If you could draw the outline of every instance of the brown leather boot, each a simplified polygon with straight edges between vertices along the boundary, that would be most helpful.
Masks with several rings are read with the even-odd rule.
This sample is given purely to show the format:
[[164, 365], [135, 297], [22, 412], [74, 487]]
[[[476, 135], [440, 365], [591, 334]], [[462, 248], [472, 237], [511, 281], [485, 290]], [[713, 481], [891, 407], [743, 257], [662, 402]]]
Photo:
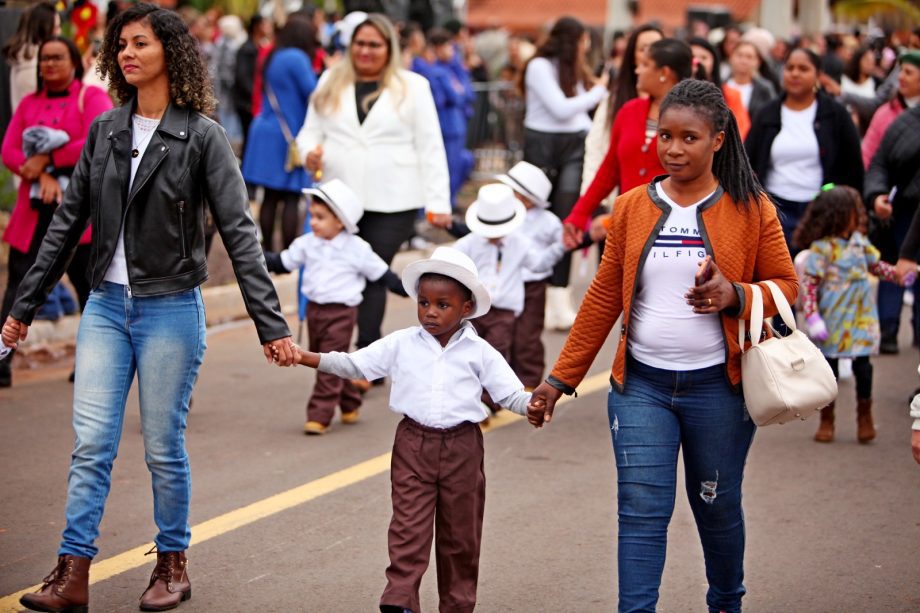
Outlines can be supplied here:
[[43, 586], [37, 592], [25, 595], [20, 598], [20, 603], [29, 610], [57, 613], [86, 613], [88, 609], [88, 570], [91, 562], [90, 558], [67, 555], [60, 555], [56, 566], [47, 577], [43, 578]]
[[814, 437], [814, 441], [828, 443], [833, 441], [834, 435], [834, 418], [835, 404], [831, 403], [820, 411], [820, 421], [818, 429]]
[[148, 587], [141, 597], [140, 610], [145, 611], [163, 611], [176, 608], [182, 602], [191, 598], [191, 587], [187, 572], [187, 566], [188, 562], [184, 551], [179, 552], [157, 552], [157, 563], [153, 571]]
[[867, 443], [875, 439], [876, 432], [871, 411], [872, 407], [872, 398], [868, 399], [857, 399], [857, 438], [859, 443]]

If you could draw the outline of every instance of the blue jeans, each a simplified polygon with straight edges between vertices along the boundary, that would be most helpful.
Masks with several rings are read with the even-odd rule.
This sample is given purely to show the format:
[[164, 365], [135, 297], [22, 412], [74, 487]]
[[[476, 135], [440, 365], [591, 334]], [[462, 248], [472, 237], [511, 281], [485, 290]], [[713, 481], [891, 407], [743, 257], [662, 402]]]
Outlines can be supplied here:
[[184, 435], [189, 401], [205, 351], [205, 313], [199, 288], [163, 296], [132, 297], [125, 286], [104, 281], [90, 296], [81, 319], [77, 340], [73, 413], [75, 441], [68, 481], [65, 527], [59, 553], [93, 558], [98, 551], [95, 542], [111, 482], [111, 472], [121, 436], [126, 400], [136, 372], [146, 462], [152, 477], [155, 522], [160, 530], [155, 540], [159, 552], [180, 551], [188, 548], [190, 537], [188, 520], [191, 489], [190, 473]]
[[687, 493], [701, 539], [709, 587], [706, 600], [711, 611], [739, 612], [745, 589], [742, 582], [745, 536], [741, 497], [742, 471], [756, 429], [745, 408], [742, 393], [733, 391], [721, 365], [690, 371], [670, 371], [650, 367], [629, 357], [625, 392], [611, 391], [607, 403], [618, 476], [618, 563], [620, 612], [655, 611], [665, 559], [668, 526], [674, 508], [678, 451], [683, 449]]

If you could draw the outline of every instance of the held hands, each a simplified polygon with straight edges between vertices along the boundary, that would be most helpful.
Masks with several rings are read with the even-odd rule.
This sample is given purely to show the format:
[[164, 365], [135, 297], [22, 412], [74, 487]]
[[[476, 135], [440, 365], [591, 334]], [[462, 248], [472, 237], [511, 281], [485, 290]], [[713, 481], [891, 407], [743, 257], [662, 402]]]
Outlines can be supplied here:
[[825, 322], [819, 313], [815, 312], [806, 318], [806, 324], [809, 337], [816, 341], [823, 342], [828, 339], [829, 335]]
[[911, 439], [911, 444], [913, 456], [916, 462], [920, 465], [920, 430], [912, 430]]
[[298, 355], [297, 348], [290, 336], [268, 342], [263, 344], [263, 351], [268, 363], [273, 362], [285, 367], [297, 364]]
[[561, 396], [562, 392], [545, 382], [543, 382], [536, 388], [532, 394], [531, 400], [528, 404], [527, 417], [530, 424], [537, 428], [541, 428], [546, 423], [551, 421], [555, 405], [558, 400]]
[[571, 250], [577, 248], [582, 243], [584, 231], [571, 224], [565, 223], [563, 226], [563, 243], [566, 250]]
[[452, 225], [452, 216], [448, 213], [427, 213], [427, 219], [429, 224], [435, 227], [447, 229]]
[[900, 258], [897, 262], [895, 267], [900, 286], [912, 286], [916, 280], [918, 267], [917, 262], [904, 258]]
[[700, 263], [695, 279], [695, 286], [691, 288], [685, 296], [688, 305], [692, 305], [694, 313], [701, 314], [714, 314], [726, 309], [738, 306], [738, 297], [732, 284], [722, 274], [715, 262], [708, 255]]
[[2, 328], [2, 340], [4, 345], [11, 348], [15, 348], [20, 341], [25, 341], [28, 335], [29, 325], [23, 323], [9, 315]]

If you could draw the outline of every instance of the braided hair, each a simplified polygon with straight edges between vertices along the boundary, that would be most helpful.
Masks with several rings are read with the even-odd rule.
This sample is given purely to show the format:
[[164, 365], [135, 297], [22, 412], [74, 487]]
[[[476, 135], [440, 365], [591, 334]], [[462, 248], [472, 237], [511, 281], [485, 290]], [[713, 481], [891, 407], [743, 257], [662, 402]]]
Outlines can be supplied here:
[[721, 131], [725, 134], [723, 145], [713, 158], [712, 171], [719, 183], [737, 205], [746, 209], [759, 203], [763, 190], [752, 169], [743, 145], [734, 115], [728, 107], [720, 89], [711, 82], [693, 79], [688, 79], [680, 82], [673, 87], [660, 104], [659, 117], [663, 116], [669, 107], [681, 107], [691, 109], [707, 121], [715, 134]]

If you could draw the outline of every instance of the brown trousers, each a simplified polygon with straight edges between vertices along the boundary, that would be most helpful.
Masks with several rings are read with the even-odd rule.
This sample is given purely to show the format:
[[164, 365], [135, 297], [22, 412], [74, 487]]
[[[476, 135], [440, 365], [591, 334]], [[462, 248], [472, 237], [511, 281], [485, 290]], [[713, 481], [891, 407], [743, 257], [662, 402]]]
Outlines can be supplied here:
[[[309, 350], [316, 353], [337, 352], [347, 352], [350, 346], [357, 316], [357, 307], [351, 307], [341, 304], [321, 304], [310, 302], [307, 309], [307, 325], [309, 337]], [[343, 413], [351, 412], [359, 408], [362, 403], [361, 395], [351, 382], [332, 374], [317, 371], [313, 392], [307, 404], [307, 420], [329, 425], [334, 415], [336, 406], [340, 407]]]
[[523, 311], [515, 321], [509, 364], [526, 388], [534, 389], [542, 382], [545, 368], [544, 346], [542, 340], [545, 312], [546, 280], [525, 282], [525, 299]]
[[[509, 361], [514, 333], [515, 319], [514, 312], [508, 309], [497, 308], [493, 307], [486, 314], [471, 320], [479, 336], [485, 340], [503, 356], [504, 360]], [[501, 407], [483, 390], [482, 395], [482, 402], [488, 406], [494, 414]]]
[[475, 608], [485, 496], [484, 452], [482, 434], [477, 424], [467, 422], [448, 429], [437, 429], [424, 426], [406, 417], [398, 425], [392, 453], [391, 478], [393, 513], [388, 534], [389, 566], [386, 571], [387, 583], [379, 604], [405, 608], [420, 613], [419, 585], [428, 566], [434, 531], [440, 613], [469, 613]]

